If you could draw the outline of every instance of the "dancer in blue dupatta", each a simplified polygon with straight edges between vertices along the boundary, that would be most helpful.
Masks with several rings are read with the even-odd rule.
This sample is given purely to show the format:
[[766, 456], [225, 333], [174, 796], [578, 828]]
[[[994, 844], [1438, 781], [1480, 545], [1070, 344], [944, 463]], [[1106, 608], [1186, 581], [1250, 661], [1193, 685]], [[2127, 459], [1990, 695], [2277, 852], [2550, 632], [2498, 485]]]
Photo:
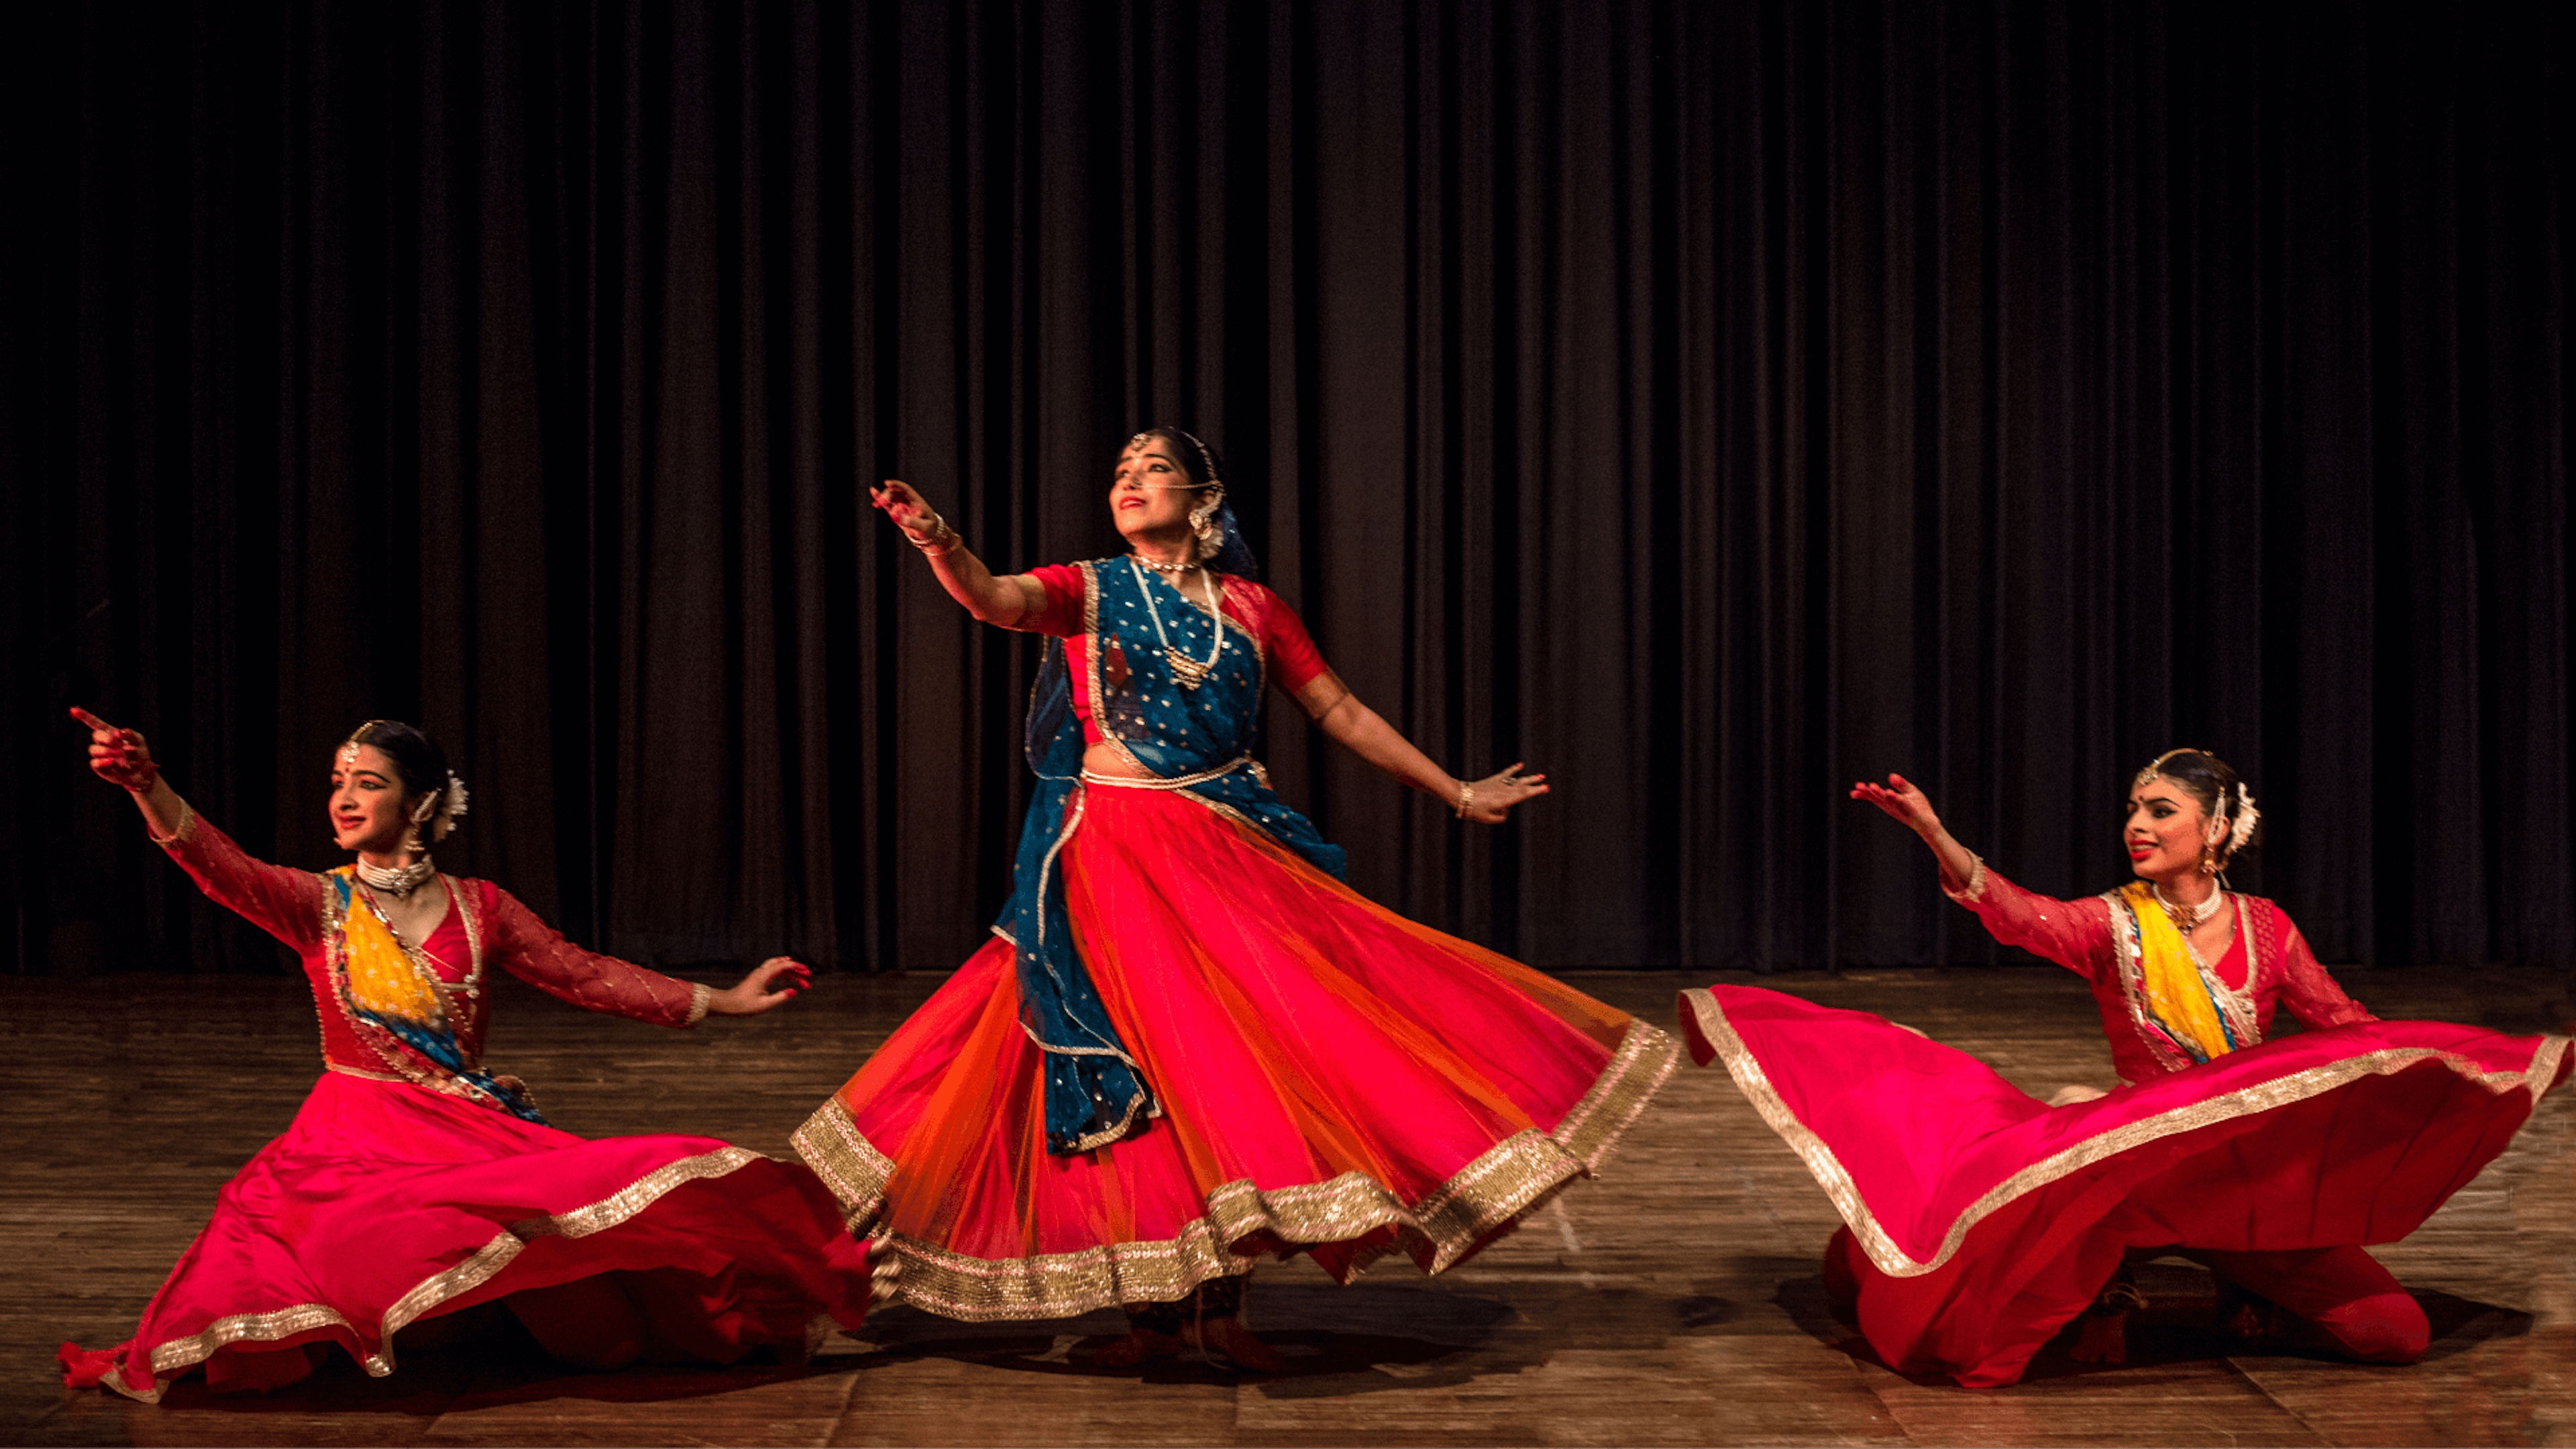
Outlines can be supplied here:
[[1677, 1059], [1671, 1038], [1530, 968], [1407, 920], [1355, 894], [1342, 879], [1343, 853], [1271, 789], [1254, 752], [1265, 686], [1284, 688], [1337, 743], [1472, 820], [1495, 825], [1547, 785], [1514, 767], [1475, 781], [1451, 777], [1348, 691], [1279, 596], [1255, 582], [1213, 451], [1182, 429], [1139, 432], [1119, 453], [1108, 498], [1126, 555], [995, 576], [909, 485], [889, 481], [873, 499], [924, 553], [946, 591], [981, 621], [1051, 636], [1028, 720], [1027, 757], [1040, 782], [1022, 834], [1013, 896], [988, 943], [798, 1131], [795, 1145], [841, 1198], [855, 1231], [886, 1235], [905, 1268], [895, 1293], [922, 1309], [972, 1321], [1059, 1318], [1120, 1304], [1132, 1328], [1100, 1361], [1127, 1365], [1197, 1344], [1252, 1369], [1281, 1366], [1238, 1320], [1242, 1279], [1260, 1253], [1307, 1253], [1343, 1282], [1390, 1251], [1433, 1273], [1462, 1261], [1605, 1157]]

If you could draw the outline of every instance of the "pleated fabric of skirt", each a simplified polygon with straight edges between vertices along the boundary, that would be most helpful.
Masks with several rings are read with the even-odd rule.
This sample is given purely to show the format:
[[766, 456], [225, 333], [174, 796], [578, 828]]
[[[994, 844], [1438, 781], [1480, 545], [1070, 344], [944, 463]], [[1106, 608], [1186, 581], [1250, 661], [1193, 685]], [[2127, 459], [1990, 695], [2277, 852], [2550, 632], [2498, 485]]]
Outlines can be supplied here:
[[1973, 1057], [1867, 1013], [1831, 1009], [1762, 989], [1720, 986], [1681, 994], [1680, 1023], [1696, 1060], [1722, 1062], [1766, 1122], [1799, 1154], [1842, 1215], [1853, 1239], [1860, 1328], [1884, 1361], [1904, 1372], [1945, 1372], [1967, 1387], [2014, 1383], [2038, 1348], [2090, 1303], [2128, 1251], [2169, 1246], [2238, 1253], [2388, 1244], [2409, 1234], [2507, 1147], [2538, 1100], [2569, 1074], [2569, 1040], [2426, 1022], [2373, 1022], [2291, 1035], [2089, 1101], [2052, 1108], [2020, 1091]]
[[1460, 1262], [1568, 1182], [1594, 1172], [1679, 1059], [1672, 1038], [1537, 971], [1399, 917], [1207, 805], [1166, 792], [1090, 786], [1079, 827], [1058, 855], [1077, 944], [1120, 1036], [1156, 1096], [1159, 1113], [1130, 1136], [1073, 1157], [1045, 1151], [1039, 1052], [1021, 1026], [1012, 945], [998, 939], [976, 954], [795, 1135], [797, 1147], [838, 1194], [858, 1231], [887, 1230], [904, 1265], [898, 1297], [932, 1312], [972, 1320], [1066, 1317], [1115, 1303], [1177, 1300], [1202, 1280], [1245, 1272], [1259, 1254], [1306, 1252], [1342, 1281], [1392, 1250], [1432, 1273]]
[[648, 1322], [647, 1356], [729, 1361], [760, 1345], [801, 1353], [821, 1316], [854, 1328], [868, 1306], [868, 1272], [831, 1195], [809, 1170], [707, 1137], [652, 1135], [589, 1140], [417, 1086], [331, 1072], [316, 1084], [287, 1132], [263, 1148], [219, 1193], [212, 1216], [150, 1303], [132, 1340], [109, 1350], [62, 1349], [66, 1381], [157, 1401], [169, 1380], [201, 1364], [213, 1388], [260, 1386], [299, 1378], [304, 1368], [262, 1360], [316, 1343], [336, 1343], [375, 1376], [395, 1371], [394, 1335], [407, 1325], [517, 1293], [613, 1272]]

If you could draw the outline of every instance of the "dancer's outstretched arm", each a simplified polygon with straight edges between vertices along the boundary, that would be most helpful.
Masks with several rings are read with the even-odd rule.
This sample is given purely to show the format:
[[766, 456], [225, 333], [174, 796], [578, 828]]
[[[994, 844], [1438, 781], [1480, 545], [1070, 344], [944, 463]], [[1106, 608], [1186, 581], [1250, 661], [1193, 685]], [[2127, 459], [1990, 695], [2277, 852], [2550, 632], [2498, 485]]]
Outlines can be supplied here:
[[1989, 933], [2005, 944], [2021, 947], [2091, 978], [2108, 965], [2111, 939], [2107, 906], [2099, 899], [2061, 900], [2024, 889], [1986, 868], [1945, 830], [1922, 791], [1900, 775], [1890, 774], [1886, 786], [1861, 781], [1852, 788], [1851, 797], [1869, 802], [1919, 835], [1936, 858], [1945, 890], [1978, 914]]
[[1520, 762], [1483, 779], [1469, 781], [1451, 777], [1352, 693], [1329, 668], [1294, 693], [1300, 704], [1329, 736], [1356, 755], [1397, 780], [1443, 800], [1465, 818], [1488, 824], [1501, 824], [1514, 806], [1549, 791], [1543, 774], [1522, 775]]
[[1885, 786], [1866, 781], [1855, 783], [1850, 798], [1865, 800], [1916, 833], [1931, 850], [1939, 864], [1945, 887], [1955, 893], [1967, 889], [1975, 872], [1976, 858], [1946, 831], [1923, 792], [1900, 775], [1891, 773]]
[[909, 484], [888, 479], [871, 493], [872, 502], [903, 530], [908, 540], [923, 552], [946, 591], [980, 621], [1011, 628], [1044, 608], [1046, 594], [1036, 579], [1026, 575], [995, 575], [962, 543], [962, 539]]

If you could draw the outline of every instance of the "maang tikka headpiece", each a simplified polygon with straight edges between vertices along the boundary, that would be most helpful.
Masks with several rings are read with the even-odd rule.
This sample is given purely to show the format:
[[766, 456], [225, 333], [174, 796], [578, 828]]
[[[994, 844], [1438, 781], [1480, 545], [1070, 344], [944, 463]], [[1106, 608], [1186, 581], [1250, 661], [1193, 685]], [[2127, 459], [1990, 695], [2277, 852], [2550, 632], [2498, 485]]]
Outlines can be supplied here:
[[2208, 757], [2208, 752], [2185, 747], [2169, 750], [2158, 756], [2137, 772], [2133, 778], [2132, 789], [2142, 788], [2160, 777], [2162, 765], [2179, 754], [2194, 753]]
[[355, 729], [345, 741], [338, 754], [339, 761], [344, 769], [354, 767], [356, 763], [359, 749], [374, 729], [384, 721], [371, 719]]

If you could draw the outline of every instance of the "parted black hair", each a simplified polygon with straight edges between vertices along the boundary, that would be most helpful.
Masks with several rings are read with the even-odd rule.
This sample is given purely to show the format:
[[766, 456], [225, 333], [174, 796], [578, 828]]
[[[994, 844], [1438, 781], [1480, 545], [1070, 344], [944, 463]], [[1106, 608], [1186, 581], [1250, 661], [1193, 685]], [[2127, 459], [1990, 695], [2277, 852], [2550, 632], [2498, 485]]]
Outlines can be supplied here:
[[443, 749], [422, 731], [406, 722], [372, 719], [351, 732], [345, 742], [371, 746], [385, 753], [392, 762], [406, 797], [443, 790], [450, 783], [450, 767]]
[[1155, 424], [1142, 429], [1140, 434], [1160, 437], [1169, 444], [1191, 482], [1201, 487], [1223, 483], [1227, 476], [1225, 464], [1215, 449], [1189, 431], [1170, 424]]

